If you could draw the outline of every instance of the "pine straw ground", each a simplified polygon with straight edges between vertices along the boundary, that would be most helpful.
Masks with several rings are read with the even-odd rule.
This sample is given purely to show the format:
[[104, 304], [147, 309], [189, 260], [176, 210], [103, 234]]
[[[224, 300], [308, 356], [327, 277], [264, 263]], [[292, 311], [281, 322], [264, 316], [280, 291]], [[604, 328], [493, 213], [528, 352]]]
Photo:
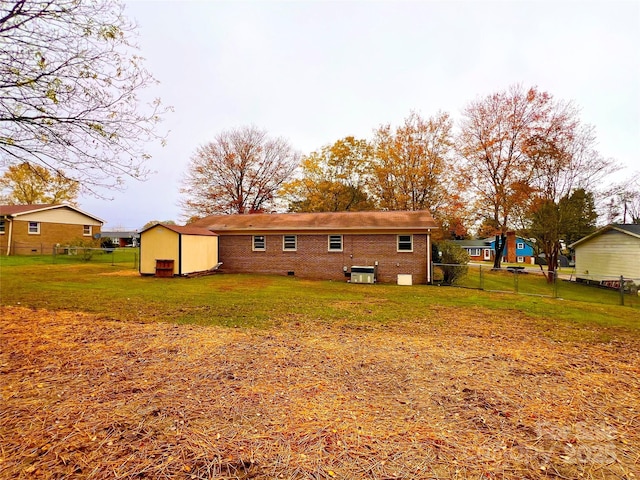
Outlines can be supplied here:
[[330, 324], [299, 318], [282, 319], [269, 329], [231, 329], [160, 323], [128, 323], [103, 320], [81, 313], [36, 311], [5, 306], [0, 321], [0, 478], [36, 478], [333, 479], [538, 479], [542, 478], [631, 479], [640, 477], [640, 347], [637, 336], [606, 343], [573, 339], [570, 328], [553, 326], [554, 341], [539, 323], [515, 312], [509, 317], [486, 310], [435, 308], [425, 313], [425, 322]]

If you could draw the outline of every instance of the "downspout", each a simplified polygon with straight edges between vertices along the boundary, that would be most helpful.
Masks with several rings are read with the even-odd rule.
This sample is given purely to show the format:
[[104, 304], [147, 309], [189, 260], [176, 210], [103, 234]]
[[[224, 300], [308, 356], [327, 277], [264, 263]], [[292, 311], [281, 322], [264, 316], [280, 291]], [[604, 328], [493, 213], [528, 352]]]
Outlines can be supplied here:
[[426, 254], [427, 262], [426, 268], [427, 270], [427, 284], [431, 284], [431, 248], [430, 229], [427, 229], [427, 256]]
[[7, 247], [7, 256], [10, 256], [12, 240], [13, 221], [12, 217], [10, 220], [10, 216], [7, 216], [6, 219], [9, 220], [9, 229]]

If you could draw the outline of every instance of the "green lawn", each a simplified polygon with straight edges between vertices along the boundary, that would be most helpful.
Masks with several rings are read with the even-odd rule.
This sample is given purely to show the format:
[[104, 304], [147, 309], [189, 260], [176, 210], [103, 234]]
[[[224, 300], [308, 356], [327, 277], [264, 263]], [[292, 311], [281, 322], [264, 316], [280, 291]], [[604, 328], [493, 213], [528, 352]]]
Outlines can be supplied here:
[[[503, 292], [552, 297], [556, 297], [564, 300], [571, 300], [609, 305], [625, 305], [640, 309], [640, 298], [635, 291], [628, 291], [622, 295], [618, 290], [587, 285], [569, 280], [572, 279], [573, 269], [559, 269], [559, 280], [555, 283], [548, 283], [541, 271], [530, 267], [526, 273], [514, 273], [507, 270], [505, 266], [501, 271], [493, 271], [490, 265], [474, 265], [461, 267], [466, 273], [455, 282], [455, 286], [497, 292]], [[436, 278], [438, 278], [438, 271], [439, 267], [436, 267]]]
[[[366, 322], [387, 323], [405, 320], [414, 321], [430, 316], [434, 308], [447, 307], [461, 310], [472, 307], [503, 311], [506, 317], [510, 311], [518, 311], [538, 319], [541, 328], [548, 329], [549, 322], [560, 325], [598, 325], [607, 329], [598, 331], [598, 336], [607, 339], [617, 329], [639, 332], [638, 308], [617, 305], [614, 300], [601, 304], [584, 301], [436, 286], [356, 285], [344, 282], [312, 281], [280, 276], [218, 274], [204, 277], [163, 279], [138, 275], [132, 265], [90, 262], [80, 263], [51, 263], [31, 257], [4, 257], [0, 265], [1, 304], [6, 305], [19, 305], [37, 308], [74, 310], [97, 314], [105, 318], [129, 321], [164, 321], [210, 325], [266, 328], [282, 322], [294, 322], [306, 319], [359, 323]], [[584, 292], [584, 299], [592, 300], [595, 295], [616, 293], [579, 285]], [[523, 290], [526, 282], [541, 281], [533, 276], [522, 275], [518, 281]], [[505, 274], [505, 283], [513, 278]], [[542, 282], [539, 288], [548, 288]]]

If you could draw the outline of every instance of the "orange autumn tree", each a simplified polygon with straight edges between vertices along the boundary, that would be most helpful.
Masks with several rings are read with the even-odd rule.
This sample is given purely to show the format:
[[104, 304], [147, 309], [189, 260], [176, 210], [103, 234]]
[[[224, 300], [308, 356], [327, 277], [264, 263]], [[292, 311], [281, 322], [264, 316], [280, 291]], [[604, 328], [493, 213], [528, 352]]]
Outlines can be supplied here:
[[366, 190], [366, 182], [374, 150], [368, 141], [348, 136], [322, 148], [304, 157], [301, 163], [301, 176], [283, 185], [280, 194], [288, 200], [289, 210], [293, 212], [315, 212], [356, 211], [371, 210], [375, 208]]
[[389, 125], [384, 125], [375, 130], [375, 156], [372, 166], [370, 189], [376, 200], [380, 209], [387, 210], [430, 210], [436, 218], [449, 197], [451, 177], [452, 121], [447, 113], [441, 112], [434, 117], [424, 119], [413, 111], [404, 121], [402, 125], [394, 129]]
[[17, 165], [10, 165], [0, 179], [0, 202], [10, 204], [58, 204], [65, 203], [76, 206], [80, 188], [79, 183], [67, 177], [64, 172], [57, 170], [53, 171], [40, 165], [24, 162]]
[[465, 108], [457, 143], [457, 149], [460, 159], [458, 171], [459, 180], [467, 186], [475, 198], [474, 208], [483, 223], [493, 225], [497, 232], [496, 253], [493, 267], [500, 268], [507, 230], [513, 227], [513, 216], [518, 209], [522, 210], [533, 190], [531, 183], [535, 168], [525, 151], [525, 146], [531, 137], [552, 116], [553, 104], [551, 96], [534, 88], [525, 89], [518, 85], [472, 102]]

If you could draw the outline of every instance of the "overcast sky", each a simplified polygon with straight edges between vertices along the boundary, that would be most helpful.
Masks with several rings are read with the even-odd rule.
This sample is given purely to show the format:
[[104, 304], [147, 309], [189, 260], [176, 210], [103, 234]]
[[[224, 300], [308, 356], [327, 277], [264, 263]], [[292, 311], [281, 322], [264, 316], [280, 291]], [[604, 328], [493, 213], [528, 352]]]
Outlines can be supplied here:
[[391, 1], [200, 2], [127, 0], [125, 12], [139, 24], [139, 44], [148, 68], [162, 84], [147, 92], [175, 109], [161, 126], [170, 131], [166, 147], [152, 146], [150, 168], [157, 172], [146, 182], [129, 181], [126, 192], [105, 192], [115, 198], [113, 202], [82, 196], [80, 208], [105, 220], [105, 228], [139, 228], [152, 219], [181, 221], [179, 186], [189, 160], [197, 148], [225, 130], [252, 124], [268, 131], [271, 136], [282, 136], [304, 154], [349, 135], [371, 139], [373, 130], [382, 124], [398, 125], [413, 110], [428, 118], [443, 109], [457, 121], [467, 103], [518, 83], [547, 91], [558, 99], [574, 101], [581, 109], [581, 121], [595, 126], [601, 154], [625, 164], [627, 177], [640, 170], [640, 1], [565, 2]]

